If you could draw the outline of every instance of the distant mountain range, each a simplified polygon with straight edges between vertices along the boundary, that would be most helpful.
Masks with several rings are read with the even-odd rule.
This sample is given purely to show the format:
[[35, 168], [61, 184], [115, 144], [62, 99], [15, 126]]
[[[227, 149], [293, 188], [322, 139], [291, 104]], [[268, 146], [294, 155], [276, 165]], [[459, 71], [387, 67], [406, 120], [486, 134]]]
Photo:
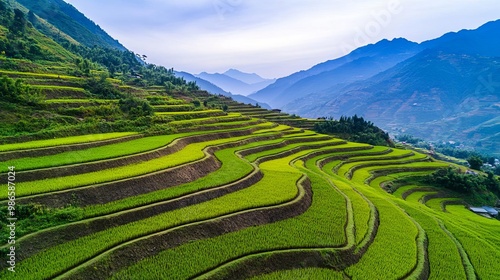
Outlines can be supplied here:
[[448, 33], [439, 38], [418, 44], [402, 38], [381, 41], [355, 50], [346, 56], [319, 64], [307, 70], [298, 72], [280, 79], [249, 97], [269, 104], [274, 107], [306, 117], [314, 117], [352, 115], [356, 114], [364, 117], [394, 134], [407, 133], [429, 140], [452, 140], [466, 143], [486, 152], [500, 155], [500, 73], [500, 19], [486, 24], [474, 30], [464, 30], [454, 33]]
[[265, 79], [254, 73], [245, 73], [235, 69], [231, 69], [223, 73], [209, 73], [203, 72], [195, 76], [210, 82], [216, 85], [221, 88], [227, 92], [242, 95], [248, 95], [262, 89], [271, 84], [275, 82], [275, 79]]
[[185, 72], [180, 71], [176, 71], [174, 75], [184, 78], [187, 82], [194, 81], [202, 89], [207, 91], [213, 94], [219, 94], [230, 97], [234, 100], [242, 103], [254, 105], [258, 103], [261, 107], [267, 109], [272, 109], [269, 105], [263, 102], [259, 102], [255, 100], [245, 96], [231, 93], [226, 91], [214, 84], [204, 79], [197, 77], [192, 74]]

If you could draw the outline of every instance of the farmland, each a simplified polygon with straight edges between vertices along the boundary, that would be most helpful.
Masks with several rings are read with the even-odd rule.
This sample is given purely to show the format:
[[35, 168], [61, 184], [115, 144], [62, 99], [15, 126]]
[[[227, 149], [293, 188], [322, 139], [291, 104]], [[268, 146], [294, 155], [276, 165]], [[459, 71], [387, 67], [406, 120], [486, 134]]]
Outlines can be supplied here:
[[[415, 151], [350, 142], [311, 130], [320, 120], [310, 120], [235, 102], [228, 98], [215, 98], [205, 93], [164, 93], [161, 87], [129, 88], [152, 104], [153, 130], [80, 134], [25, 141], [8, 139], [0, 147], [1, 180], [8, 182], [8, 167], [16, 167], [16, 203], [25, 213], [17, 220], [15, 274], [9, 274], [7, 262], [2, 262], [1, 279], [344, 279], [498, 279], [500, 268], [500, 222], [470, 213], [456, 194], [415, 180], [404, 183], [407, 178], [419, 178], [451, 165]], [[53, 93], [54, 97], [45, 101], [43, 109], [53, 112], [76, 109], [84, 111], [102, 106], [117, 107], [120, 103], [115, 99], [85, 97], [79, 77], [3, 71], [5, 75], [25, 77], [36, 87]], [[10, 200], [8, 192], [1, 192], [0, 202], [5, 210]], [[8, 232], [2, 230], [2, 243], [7, 245]], [[9, 247], [3, 244], [1, 253], [8, 252]]]

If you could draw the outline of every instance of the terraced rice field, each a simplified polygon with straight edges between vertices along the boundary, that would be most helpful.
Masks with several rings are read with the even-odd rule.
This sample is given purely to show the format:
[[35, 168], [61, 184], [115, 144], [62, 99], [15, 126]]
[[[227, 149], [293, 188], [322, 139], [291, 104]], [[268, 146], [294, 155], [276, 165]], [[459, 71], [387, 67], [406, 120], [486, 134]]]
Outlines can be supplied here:
[[242, 105], [238, 103], [234, 102], [235, 103], [229, 103], [229, 112], [235, 112], [240, 113], [247, 116], [264, 119], [281, 124], [297, 127], [305, 129], [313, 129], [315, 123], [323, 120], [306, 119], [293, 115], [282, 113], [278, 110], [269, 110], [258, 107], [251, 105]]
[[[414, 185], [401, 186], [391, 194], [385, 191], [384, 185], [398, 178], [423, 175], [448, 165], [415, 152], [348, 142], [310, 131], [265, 121], [268, 111], [245, 105], [231, 105], [229, 114], [218, 110], [185, 111], [193, 106], [166, 98], [165, 103], [157, 106], [157, 114], [177, 118], [169, 123], [181, 131], [175, 134], [141, 135], [134, 133], [91, 135], [5, 145], [0, 146], [1, 179], [6, 181], [8, 166], [16, 167], [16, 195], [18, 204], [34, 203], [63, 212], [68, 209], [76, 210], [80, 215], [50, 224], [41, 224], [37, 230], [24, 230], [16, 236], [16, 274], [8, 273], [6, 261], [1, 263], [0, 279], [351, 279], [500, 279], [500, 223], [471, 213], [454, 198], [432, 188]], [[0, 192], [0, 204], [7, 206], [8, 194]], [[1, 252], [7, 252], [8, 246], [4, 245]]]

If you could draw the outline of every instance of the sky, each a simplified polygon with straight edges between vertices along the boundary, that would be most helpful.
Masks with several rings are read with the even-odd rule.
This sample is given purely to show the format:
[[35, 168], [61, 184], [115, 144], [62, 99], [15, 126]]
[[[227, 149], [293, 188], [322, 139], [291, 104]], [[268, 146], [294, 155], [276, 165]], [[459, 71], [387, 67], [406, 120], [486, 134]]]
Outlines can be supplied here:
[[147, 62], [195, 74], [205, 71], [211, 73], [217, 72], [221, 73], [231, 68], [251, 73], [256, 73], [266, 78], [279, 78], [301, 70], [305, 70], [319, 63], [340, 57], [359, 47], [382, 40], [402, 37], [415, 42], [420, 42], [438, 37], [448, 32], [476, 28], [487, 22], [500, 18], [500, 6], [496, 0], [341, 0], [185, 0], [66, 0], [130, 50], [148, 57]]

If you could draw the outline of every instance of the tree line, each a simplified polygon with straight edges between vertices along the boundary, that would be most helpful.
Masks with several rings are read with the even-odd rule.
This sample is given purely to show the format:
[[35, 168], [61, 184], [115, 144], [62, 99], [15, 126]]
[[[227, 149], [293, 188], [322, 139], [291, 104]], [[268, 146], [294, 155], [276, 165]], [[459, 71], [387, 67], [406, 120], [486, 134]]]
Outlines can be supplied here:
[[336, 120], [331, 117], [325, 121], [316, 123], [314, 127], [314, 130], [320, 133], [328, 134], [332, 134], [340, 138], [350, 141], [370, 144], [373, 145], [387, 146], [394, 147], [394, 145], [390, 138], [388, 133], [376, 126], [371, 122], [366, 120], [362, 117], [355, 115], [351, 117], [341, 116], [340, 119]]

